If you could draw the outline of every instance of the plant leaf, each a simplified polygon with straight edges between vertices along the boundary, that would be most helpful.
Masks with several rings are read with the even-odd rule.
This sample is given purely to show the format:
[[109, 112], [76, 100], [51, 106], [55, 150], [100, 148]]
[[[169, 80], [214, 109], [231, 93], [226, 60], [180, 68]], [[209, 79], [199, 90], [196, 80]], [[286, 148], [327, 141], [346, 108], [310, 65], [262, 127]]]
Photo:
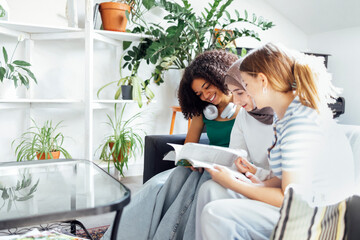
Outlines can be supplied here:
[[8, 63], [8, 55], [6, 50], [4, 46], [3, 48], [2, 51], [3, 49], [3, 54], [5, 63]]
[[21, 60], [16, 60], [12, 63], [20, 66], [31, 66], [31, 64], [25, 61]]

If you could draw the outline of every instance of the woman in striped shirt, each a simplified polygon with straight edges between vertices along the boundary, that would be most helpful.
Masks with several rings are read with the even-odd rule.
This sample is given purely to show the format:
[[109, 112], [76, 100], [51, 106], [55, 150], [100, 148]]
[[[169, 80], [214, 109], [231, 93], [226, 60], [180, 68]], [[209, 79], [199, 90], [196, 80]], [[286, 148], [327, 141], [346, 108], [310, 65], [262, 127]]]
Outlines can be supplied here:
[[232, 199], [215, 201], [206, 205], [201, 215], [201, 229], [204, 239], [268, 239], [279, 217], [279, 208], [283, 201], [286, 187], [290, 184], [296, 184], [301, 187], [307, 189], [304, 198], [310, 205], [327, 205], [342, 200], [351, 194], [354, 182], [353, 159], [350, 146], [344, 134], [331, 117], [331, 112], [327, 106], [328, 99], [335, 94], [334, 88], [331, 84], [329, 75], [324, 65], [318, 58], [291, 51], [271, 43], [250, 52], [243, 60], [240, 66], [240, 74], [247, 91], [254, 99], [256, 104], [259, 108], [270, 107], [274, 110], [274, 129], [275, 141], [268, 151], [268, 159], [275, 177], [265, 181], [254, 184], [245, 183], [231, 177], [224, 168], [218, 167], [216, 171], [208, 169], [213, 179], [225, 187], [244, 195], [248, 199]]

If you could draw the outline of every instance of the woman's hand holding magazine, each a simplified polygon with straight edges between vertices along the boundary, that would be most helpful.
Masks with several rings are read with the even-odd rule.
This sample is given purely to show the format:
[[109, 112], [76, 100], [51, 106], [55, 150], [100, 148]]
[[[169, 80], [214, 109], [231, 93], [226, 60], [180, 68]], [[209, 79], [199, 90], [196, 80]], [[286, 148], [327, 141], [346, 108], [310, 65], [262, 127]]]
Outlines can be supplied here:
[[199, 168], [199, 167], [211, 169], [216, 169], [213, 165], [218, 165], [223, 167], [227, 169], [227, 173], [231, 174], [231, 176], [242, 180], [246, 182], [251, 182], [245, 175], [237, 171], [234, 163], [236, 159], [240, 157], [245, 158], [247, 157], [247, 152], [243, 150], [232, 149], [224, 147], [206, 145], [202, 144], [194, 143], [187, 143], [183, 145], [167, 143], [174, 148], [174, 151], [169, 152], [163, 159], [166, 160], [175, 161], [175, 165], [180, 166], [191, 166], [195, 168]]

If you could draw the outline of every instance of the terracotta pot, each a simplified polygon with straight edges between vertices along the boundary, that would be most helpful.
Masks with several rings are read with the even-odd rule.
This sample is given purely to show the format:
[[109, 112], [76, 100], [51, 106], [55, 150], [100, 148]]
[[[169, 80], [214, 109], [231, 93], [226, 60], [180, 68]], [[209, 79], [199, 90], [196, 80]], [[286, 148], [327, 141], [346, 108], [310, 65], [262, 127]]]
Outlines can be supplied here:
[[[120, 154], [116, 157], [113, 152], [112, 156], [114, 161], [115, 161], [115, 158], [117, 162], [121, 162], [123, 159], [122, 155]], [[111, 149], [112, 151], [114, 144], [114, 142], [109, 142], [110, 151]], [[130, 148], [130, 143], [128, 143], [127, 154], [129, 154]]]
[[103, 2], [105, 3], [101, 3], [99, 8], [101, 15], [102, 22], [104, 30], [117, 31], [121, 32], [125, 32], [126, 28], [127, 20], [125, 13], [127, 10], [130, 14], [130, 6], [126, 4], [122, 3], [114, 2]]
[[[55, 159], [59, 159], [60, 153], [60, 151], [56, 151], [54, 152], [50, 152], [54, 160]], [[38, 153], [37, 151], [37, 159], [40, 160], [45, 160], [45, 153]], [[47, 159], [51, 159], [50, 155], [48, 152]]]

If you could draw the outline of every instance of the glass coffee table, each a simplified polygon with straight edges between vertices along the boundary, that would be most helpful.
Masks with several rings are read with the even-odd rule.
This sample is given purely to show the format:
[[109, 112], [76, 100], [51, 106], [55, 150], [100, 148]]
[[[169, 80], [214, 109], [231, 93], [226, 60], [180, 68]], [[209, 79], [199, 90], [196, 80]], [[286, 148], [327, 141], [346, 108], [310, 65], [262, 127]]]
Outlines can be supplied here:
[[8, 162], [0, 163], [0, 229], [6, 229], [23, 227], [46, 223], [75, 220], [77, 218], [87, 216], [97, 215], [116, 211], [115, 217], [112, 230], [111, 239], [116, 239], [118, 226], [123, 208], [130, 202], [130, 190], [121, 183], [95, 164], [87, 160], [64, 159], [58, 160], [40, 160], [24, 162]]

